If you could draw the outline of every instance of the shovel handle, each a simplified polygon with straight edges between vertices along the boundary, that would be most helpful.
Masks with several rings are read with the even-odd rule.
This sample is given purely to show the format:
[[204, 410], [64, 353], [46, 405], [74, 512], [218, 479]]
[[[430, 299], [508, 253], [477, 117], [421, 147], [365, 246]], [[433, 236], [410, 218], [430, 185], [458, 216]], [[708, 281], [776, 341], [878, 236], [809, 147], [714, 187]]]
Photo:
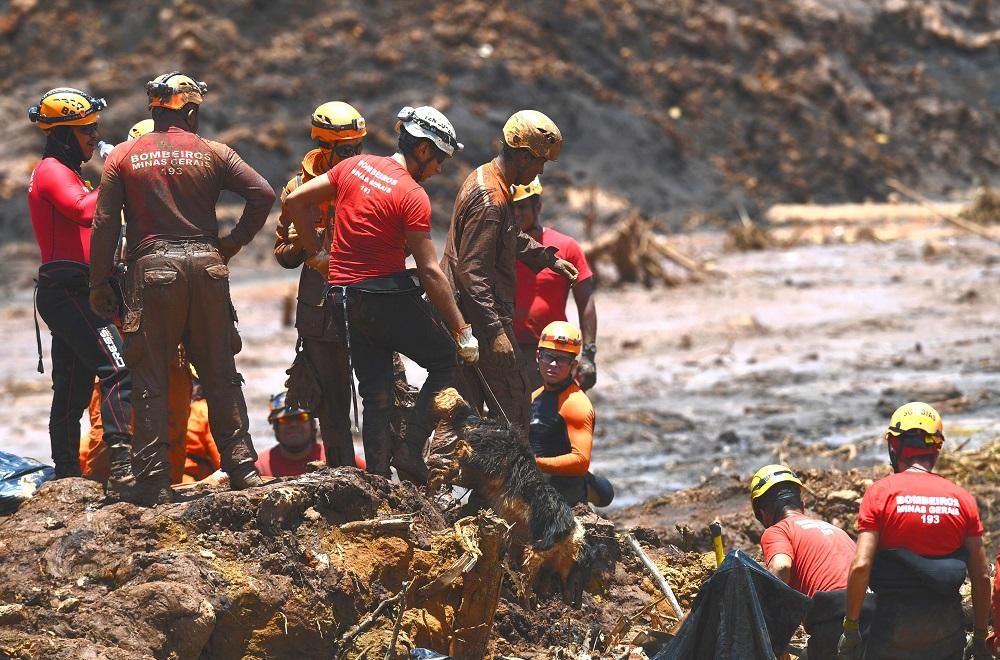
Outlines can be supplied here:
[[712, 539], [716, 562], [717, 567], [721, 566], [725, 556], [722, 535], [722, 530], [721, 523], [717, 520], [716, 520], [709, 524], [709, 529]]

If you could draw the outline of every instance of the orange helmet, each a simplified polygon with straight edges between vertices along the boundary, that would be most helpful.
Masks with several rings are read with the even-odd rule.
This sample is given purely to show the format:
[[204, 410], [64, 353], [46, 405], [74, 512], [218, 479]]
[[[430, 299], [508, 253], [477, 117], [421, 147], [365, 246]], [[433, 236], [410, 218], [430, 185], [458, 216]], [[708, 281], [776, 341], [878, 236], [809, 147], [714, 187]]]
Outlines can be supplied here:
[[311, 117], [311, 138], [321, 143], [326, 144], [363, 138], [367, 135], [365, 118], [352, 106], [343, 102], [335, 101], [321, 104], [314, 112]]
[[96, 98], [78, 89], [72, 88], [55, 88], [43, 94], [38, 105], [30, 108], [28, 114], [30, 121], [38, 124], [41, 129], [48, 130], [57, 126], [83, 126], [96, 123], [99, 118], [98, 113], [109, 106], [104, 98]]
[[503, 141], [510, 148], [526, 148], [536, 157], [552, 161], [557, 160], [561, 150], [562, 138], [560, 130], [552, 120], [544, 114], [535, 110], [522, 110], [517, 112], [509, 118], [503, 128]]
[[149, 100], [148, 108], [161, 107], [176, 110], [183, 108], [187, 103], [201, 104], [209, 88], [205, 82], [197, 82], [192, 78], [177, 71], [163, 74], [146, 83], [145, 89]]
[[580, 329], [566, 321], [555, 321], [548, 324], [541, 332], [538, 344], [538, 349], [550, 349], [579, 355], [582, 347], [582, 335]]

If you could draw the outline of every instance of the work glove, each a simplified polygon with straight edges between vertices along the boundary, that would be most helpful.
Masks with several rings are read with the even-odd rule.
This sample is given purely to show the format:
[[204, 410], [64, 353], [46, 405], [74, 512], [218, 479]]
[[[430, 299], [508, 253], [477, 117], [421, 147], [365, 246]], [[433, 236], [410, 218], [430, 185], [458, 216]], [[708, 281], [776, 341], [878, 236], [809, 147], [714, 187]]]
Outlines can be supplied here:
[[478, 341], [473, 334], [471, 325], [467, 324], [460, 329], [454, 336], [458, 347], [458, 355], [462, 362], [469, 365], [473, 365], [477, 363], [479, 358], [479, 346]]
[[107, 143], [102, 140], [97, 142], [97, 147], [102, 160], [106, 160], [109, 155], [116, 145]]
[[844, 630], [837, 644], [837, 656], [838, 660], [859, 660], [863, 657], [864, 647], [857, 622], [853, 622], [852, 628], [845, 618]]
[[965, 648], [963, 656], [964, 660], [992, 660], [994, 657], [993, 653], [989, 650], [986, 644], [985, 635], [978, 638], [974, 634], [967, 644]]
[[515, 356], [514, 349], [505, 332], [501, 331], [493, 340], [491, 349], [497, 363], [501, 366], [512, 366], [515, 362]]
[[562, 259], [556, 259], [556, 262], [551, 266], [551, 270], [564, 276], [568, 281], [571, 286], [575, 285], [579, 275], [578, 271], [572, 263]]
[[242, 249], [242, 245], [237, 242], [231, 235], [228, 235], [219, 239], [219, 251], [221, 255], [226, 263]]
[[313, 256], [305, 260], [305, 265], [321, 274], [324, 278], [324, 280], [328, 279], [330, 260], [330, 254], [324, 250], [322, 250]]
[[579, 359], [579, 363], [577, 368], [576, 379], [579, 386], [582, 390], [586, 391], [592, 388], [596, 383], [597, 372], [595, 363], [593, 357], [583, 354]]
[[287, 240], [300, 247], [301, 247], [299, 235], [293, 223], [292, 225], [290, 222], [285, 231], [285, 235]]
[[118, 315], [118, 299], [110, 282], [105, 282], [90, 289], [89, 298], [91, 308], [95, 314], [105, 319], [112, 320]]

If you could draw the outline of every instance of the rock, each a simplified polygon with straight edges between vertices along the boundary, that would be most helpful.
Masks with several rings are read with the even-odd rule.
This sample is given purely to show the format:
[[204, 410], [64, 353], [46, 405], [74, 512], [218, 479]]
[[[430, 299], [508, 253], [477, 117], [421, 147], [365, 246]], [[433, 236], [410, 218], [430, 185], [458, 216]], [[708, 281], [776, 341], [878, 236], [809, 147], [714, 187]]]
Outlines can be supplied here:
[[828, 493], [827, 499], [846, 502], [853, 503], [859, 500], [861, 496], [857, 491], [846, 489]]

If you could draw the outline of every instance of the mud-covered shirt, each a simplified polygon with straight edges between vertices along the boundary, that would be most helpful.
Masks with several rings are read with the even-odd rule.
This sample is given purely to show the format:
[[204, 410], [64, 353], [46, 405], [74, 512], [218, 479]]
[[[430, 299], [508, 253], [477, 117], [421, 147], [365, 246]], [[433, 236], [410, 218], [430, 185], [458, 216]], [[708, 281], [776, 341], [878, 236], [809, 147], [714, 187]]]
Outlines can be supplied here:
[[515, 261], [519, 260], [535, 272], [554, 264], [556, 248], [543, 246], [519, 229], [514, 219], [510, 186], [494, 160], [479, 167], [467, 177], [457, 195], [441, 266], [449, 279], [458, 299], [459, 308], [481, 342], [498, 335], [513, 319], [516, 284]]
[[776, 554], [784, 554], [790, 557], [792, 564], [789, 586], [810, 597], [818, 591], [832, 591], [846, 588], [848, 571], [855, 555], [855, 544], [845, 531], [827, 522], [811, 518], [800, 513], [794, 513], [766, 529], [760, 539], [766, 566]]
[[28, 205], [36, 241], [40, 249], [42, 264], [57, 260], [65, 260], [89, 264], [91, 231], [98, 194], [82, 179], [78, 173], [53, 156], [43, 158], [32, 173], [28, 188]]
[[229, 147], [176, 127], [155, 131], [116, 146], [106, 161], [97, 204], [92, 240], [92, 283], [105, 281], [110, 274], [113, 251], [117, 241], [121, 209], [125, 211], [126, 235], [129, 254], [140, 252], [149, 242], [157, 239], [180, 240], [204, 238], [215, 240], [219, 234], [216, 205], [223, 190], [234, 192], [247, 200], [242, 215], [230, 235], [239, 245], [246, 245], [264, 224], [275, 197], [272, 189], [263, 177], [249, 166]]
[[335, 191], [336, 215], [330, 251], [329, 283], [344, 285], [387, 276], [405, 270], [406, 232], [431, 232], [431, 207], [428, 195], [399, 162], [392, 158], [364, 154], [343, 160], [326, 174]]
[[874, 483], [864, 494], [860, 508], [857, 525], [858, 530], [879, 532], [879, 550], [903, 548], [926, 557], [940, 557], [953, 553], [963, 546], [966, 538], [982, 535], [984, 531], [975, 499], [968, 491], [936, 474], [922, 471], [910, 470], [888, 476]]

